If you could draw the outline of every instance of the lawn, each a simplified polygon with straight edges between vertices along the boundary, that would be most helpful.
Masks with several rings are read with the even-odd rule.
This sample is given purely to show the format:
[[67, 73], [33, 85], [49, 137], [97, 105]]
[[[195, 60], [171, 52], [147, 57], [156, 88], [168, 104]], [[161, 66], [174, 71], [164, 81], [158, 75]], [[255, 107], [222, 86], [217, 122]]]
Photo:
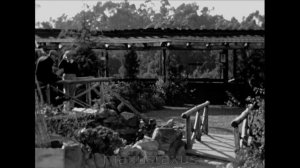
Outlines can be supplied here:
[[[242, 108], [234, 108], [223, 106], [210, 106], [209, 109], [208, 113], [209, 123], [208, 121], [209, 129], [209, 133], [224, 134], [233, 134], [233, 130], [231, 126], [230, 125], [231, 121], [239, 115], [244, 109]], [[184, 112], [191, 108], [192, 107], [166, 107], [162, 110], [152, 111], [150, 111], [144, 114], [147, 116], [156, 119], [158, 125], [161, 125], [165, 123], [170, 119], [174, 119], [175, 122], [180, 126], [184, 127], [185, 125], [185, 121], [180, 115]], [[195, 115], [194, 115], [190, 118], [193, 120], [195, 119]]]

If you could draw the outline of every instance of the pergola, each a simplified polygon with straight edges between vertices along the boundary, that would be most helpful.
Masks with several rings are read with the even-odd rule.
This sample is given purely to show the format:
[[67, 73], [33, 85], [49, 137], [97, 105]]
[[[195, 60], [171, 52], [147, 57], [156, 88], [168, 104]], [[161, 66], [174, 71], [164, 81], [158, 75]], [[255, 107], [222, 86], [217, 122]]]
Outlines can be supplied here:
[[[90, 32], [90, 40], [94, 42], [92, 48], [103, 50], [105, 54], [106, 70], [105, 76], [109, 78], [108, 69], [109, 51], [118, 50], [131, 50], [142, 51], [157, 50], [161, 51], [160, 60], [160, 75], [164, 77], [165, 81], [169, 77], [167, 72], [169, 60], [168, 50], [184, 50], [188, 51], [205, 50], [219, 50], [223, 73], [222, 79], [188, 79], [189, 83], [194, 86], [199, 88], [201, 95], [208, 99], [212, 100], [212, 103], [217, 102], [223, 102], [224, 93], [222, 93], [227, 86], [228, 81], [229, 63], [229, 51], [231, 50], [233, 54], [232, 60], [233, 66], [233, 78], [236, 78], [237, 56], [237, 50], [264, 50], [264, 40], [265, 30], [221, 30], [179, 29], [159, 29], [150, 28], [146, 29], [121, 30], [101, 31], [94, 31]], [[76, 37], [80, 32], [76, 30], [46, 29], [35, 29], [35, 39], [39, 46], [46, 49], [58, 49], [60, 44], [65, 45], [75, 45]], [[96, 78], [88, 79], [90, 78], [79, 79], [75, 81], [64, 81], [64, 83], [85, 83], [87, 86], [94, 82], [99, 82], [99, 86], [103, 81], [121, 80], [125, 79]], [[92, 87], [87, 87], [87, 90], [82, 94], [86, 93], [90, 94]], [[202, 100], [198, 97], [197, 102]], [[147, 79], [138, 79], [142, 81]], [[238, 86], [239, 93], [241, 91]]]
[[[224, 70], [223, 77], [224, 82], [228, 82], [228, 51], [233, 49], [233, 73], [235, 77], [237, 57], [236, 52], [237, 49], [253, 49], [264, 50], [264, 38], [265, 30], [211, 30], [189, 29], [159, 29], [149, 28], [147, 29], [116, 30], [106, 31], [91, 31], [91, 41], [95, 42], [93, 48], [96, 49], [102, 49], [106, 51], [115, 50], [127, 50], [132, 49], [138, 51], [157, 50], [161, 50], [162, 52], [160, 60], [161, 64], [161, 75], [167, 78], [168, 56], [166, 50], [222, 50], [221, 56]], [[35, 29], [35, 39], [38, 44], [46, 47], [50, 45], [52, 48], [56, 48], [60, 44], [72, 44], [75, 40], [74, 34], [78, 34], [80, 32], [76, 30], [69, 30], [67, 31], [59, 29]], [[106, 54], [106, 64], [109, 58], [107, 51]], [[106, 75], [108, 78], [108, 70], [106, 70]], [[63, 37], [59, 36], [64, 33]]]

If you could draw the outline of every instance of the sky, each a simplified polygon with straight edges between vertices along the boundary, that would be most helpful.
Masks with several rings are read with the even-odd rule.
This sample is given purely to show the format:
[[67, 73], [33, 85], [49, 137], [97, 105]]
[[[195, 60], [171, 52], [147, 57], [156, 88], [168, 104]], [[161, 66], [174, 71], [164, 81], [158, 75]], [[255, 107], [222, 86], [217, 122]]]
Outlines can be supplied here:
[[[264, 0], [169, 0], [171, 6], [177, 7], [183, 3], [192, 3], [194, 2], [198, 4], [200, 11], [204, 7], [208, 7], [211, 11], [212, 15], [218, 14], [219, 15], [223, 15], [224, 18], [229, 20], [233, 17], [242, 22], [243, 17], [247, 17], [249, 14], [254, 12], [258, 10], [260, 14], [264, 15], [265, 11], [264, 10], [265, 6], [264, 5]], [[64, 14], [65, 14], [69, 17], [73, 17], [77, 13], [84, 9], [84, 5], [87, 4], [91, 7], [95, 5], [99, 1], [104, 2], [108, 0], [36, 0], [35, 18], [36, 22], [49, 21], [50, 17], [54, 19]], [[146, 0], [128, 0], [130, 4], [134, 3], [138, 9], [138, 6]], [[160, 0], [152, 0], [155, 6], [154, 9], [159, 9], [160, 5]], [[114, 1], [124, 1], [122, 0], [111, 0]]]

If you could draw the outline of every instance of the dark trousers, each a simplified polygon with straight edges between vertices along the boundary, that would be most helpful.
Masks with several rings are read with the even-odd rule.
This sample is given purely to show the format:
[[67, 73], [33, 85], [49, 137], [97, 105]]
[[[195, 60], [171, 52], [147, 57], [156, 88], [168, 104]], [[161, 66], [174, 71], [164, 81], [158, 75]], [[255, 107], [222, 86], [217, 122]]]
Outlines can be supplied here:
[[48, 88], [48, 84], [44, 84], [42, 83], [40, 84], [42, 95], [42, 97], [45, 103], [50, 105], [57, 106], [63, 103], [63, 94], [58, 91], [57, 89], [61, 90], [61, 91], [63, 90], [63, 86], [61, 85], [53, 84], [49, 84], [49, 86]]

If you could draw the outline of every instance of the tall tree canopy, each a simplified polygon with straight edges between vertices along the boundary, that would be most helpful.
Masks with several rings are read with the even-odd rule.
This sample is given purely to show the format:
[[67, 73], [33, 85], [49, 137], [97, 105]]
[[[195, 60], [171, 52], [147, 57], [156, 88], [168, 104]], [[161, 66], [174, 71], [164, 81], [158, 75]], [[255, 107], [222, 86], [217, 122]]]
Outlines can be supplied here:
[[47, 22], [37, 23], [36, 25], [42, 28], [75, 29], [81, 29], [83, 19], [92, 30], [102, 30], [125, 29], [133, 29], [154, 27], [155, 28], [181, 28], [204, 29], [264, 29], [264, 15], [261, 15], [257, 10], [245, 17], [240, 23], [234, 16], [231, 20], [227, 20], [221, 15], [211, 15], [210, 10], [206, 7], [200, 8], [198, 4], [194, 3], [189, 3], [187, 4], [183, 3], [176, 8], [171, 6], [168, 0], [161, 0], [159, 11], [154, 10], [151, 0], [147, 0], [138, 7], [134, 4], [130, 4], [127, 0], [120, 2], [116, 2], [108, 1], [104, 3], [99, 2], [94, 6], [86, 10], [82, 10], [73, 17], [69, 19], [65, 14], [55, 19], [51, 19]]

